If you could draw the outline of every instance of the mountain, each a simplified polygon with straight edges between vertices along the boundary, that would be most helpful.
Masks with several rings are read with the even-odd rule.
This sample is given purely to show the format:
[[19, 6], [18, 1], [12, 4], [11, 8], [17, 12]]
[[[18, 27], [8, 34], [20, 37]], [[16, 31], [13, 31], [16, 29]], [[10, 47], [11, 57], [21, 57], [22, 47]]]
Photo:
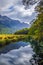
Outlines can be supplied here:
[[12, 33], [16, 31], [17, 30], [18, 30], [29, 27], [29, 25], [25, 23], [21, 23], [21, 22], [17, 20], [13, 20], [9, 18], [6, 16], [1, 16], [0, 14], [0, 30], [1, 34], [3, 31], [7, 31], [8, 33]]

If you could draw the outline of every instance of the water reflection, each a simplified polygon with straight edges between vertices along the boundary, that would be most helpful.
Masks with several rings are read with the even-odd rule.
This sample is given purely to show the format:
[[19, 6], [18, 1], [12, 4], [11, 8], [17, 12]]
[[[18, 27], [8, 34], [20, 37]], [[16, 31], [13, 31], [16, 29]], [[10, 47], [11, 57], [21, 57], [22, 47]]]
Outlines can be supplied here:
[[6, 53], [11, 50], [20, 48], [22, 45], [23, 47], [29, 45], [31, 43], [27, 42], [28, 43], [24, 42], [21, 41], [19, 42], [12, 43], [6, 46], [1, 50], [0, 49], [0, 53]]
[[[26, 42], [18, 42], [16, 46], [18, 47], [12, 50], [9, 51], [8, 53], [5, 54], [1, 54], [0, 57], [1, 60], [0, 60], [0, 65], [31, 65], [30, 60], [32, 58], [32, 55], [34, 54], [33, 49], [31, 48], [31, 45], [29, 44], [29, 42], [27, 43]], [[11, 46], [9, 46], [8, 48], [11, 48], [11, 46], [14, 47], [11, 45]], [[20, 45], [19, 44], [20, 44]], [[18, 46], [19, 45], [19, 46]]]

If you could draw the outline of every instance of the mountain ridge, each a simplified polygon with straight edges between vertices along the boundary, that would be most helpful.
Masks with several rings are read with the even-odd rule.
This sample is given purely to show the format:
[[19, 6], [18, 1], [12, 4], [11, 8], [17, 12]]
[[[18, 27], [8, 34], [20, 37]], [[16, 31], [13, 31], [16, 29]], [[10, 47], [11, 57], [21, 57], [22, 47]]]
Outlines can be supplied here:
[[[3, 28], [7, 28], [11, 29], [10, 33], [12, 31], [13, 33], [13, 31], [16, 32], [14, 30], [17, 30], [29, 27], [30, 26], [26, 23], [21, 23], [20, 21], [11, 19], [10, 18], [6, 16], [1, 16], [0, 14], [0, 28], [2, 29]], [[2, 26], [1, 27], [1, 25], [2, 25]], [[13, 29], [13, 30], [12, 30], [12, 29]]]

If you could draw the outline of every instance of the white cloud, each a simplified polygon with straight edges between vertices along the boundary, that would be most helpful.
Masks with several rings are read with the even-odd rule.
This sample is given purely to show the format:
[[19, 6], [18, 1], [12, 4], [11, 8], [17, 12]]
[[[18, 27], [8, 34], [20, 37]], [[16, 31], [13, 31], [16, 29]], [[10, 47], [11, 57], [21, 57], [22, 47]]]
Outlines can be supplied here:
[[[0, 0], [0, 12], [2, 15], [5, 15], [13, 19], [17, 19], [20, 20], [20, 22], [26, 22], [29, 23], [29, 21], [32, 21], [36, 17], [36, 14], [35, 14], [35, 7], [36, 7], [37, 3], [32, 6], [29, 9], [25, 9], [25, 6], [23, 5], [22, 0]], [[33, 13], [35, 15], [33, 16], [34, 18], [32, 18]], [[12, 8], [10, 8], [11, 6]], [[14, 8], [12, 9], [12, 8]], [[2, 4], [3, 3], [3, 4]], [[12, 6], [13, 6], [13, 7]], [[32, 19], [31, 18], [32, 18]]]
[[30, 65], [32, 64], [28, 61], [32, 58], [33, 53], [34, 54], [33, 50], [30, 45], [24, 47], [20, 47], [20, 48], [15, 50], [11, 50], [11, 51], [5, 54], [1, 54], [0, 57], [1, 61], [0, 59], [0, 64], [3, 65]]
[[2, 9], [7, 8], [12, 5], [14, 0], [0, 0], [0, 8]]

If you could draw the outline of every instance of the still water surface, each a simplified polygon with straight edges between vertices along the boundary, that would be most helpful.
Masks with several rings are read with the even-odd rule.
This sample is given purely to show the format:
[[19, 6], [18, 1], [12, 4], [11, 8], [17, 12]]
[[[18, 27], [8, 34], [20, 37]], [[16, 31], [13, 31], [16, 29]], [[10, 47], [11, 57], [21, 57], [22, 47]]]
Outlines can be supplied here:
[[19, 41], [21, 42], [12, 43], [4, 47], [3, 50], [1, 50], [0, 54], [1, 52], [0, 57], [0, 65], [31, 65], [30, 60], [31, 59], [33, 54], [34, 54], [33, 49], [32, 50], [31, 46], [29, 42], [25, 42]]

